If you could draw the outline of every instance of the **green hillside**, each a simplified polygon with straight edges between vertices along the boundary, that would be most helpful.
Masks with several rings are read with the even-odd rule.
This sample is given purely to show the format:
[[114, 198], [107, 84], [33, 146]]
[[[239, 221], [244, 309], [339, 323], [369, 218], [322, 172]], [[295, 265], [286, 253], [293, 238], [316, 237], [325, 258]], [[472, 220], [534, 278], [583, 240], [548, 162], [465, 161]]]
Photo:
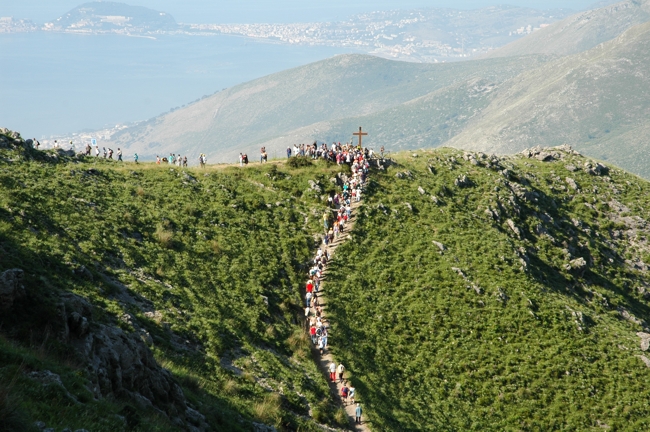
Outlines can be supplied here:
[[[300, 319], [303, 276], [321, 230], [322, 195], [335, 190], [336, 176], [347, 173], [343, 167], [300, 160], [245, 167], [213, 166], [203, 170], [108, 161], [34, 150], [13, 135], [0, 138], [0, 422], [9, 431], [36, 430], [35, 421], [58, 430], [83, 428], [94, 431], [241, 430], [319, 430], [348, 426], [312, 356]], [[647, 381], [650, 373], [650, 281], [650, 183], [612, 166], [604, 166], [563, 146], [503, 158], [444, 149], [402, 153], [373, 171], [350, 239], [339, 247], [324, 282], [335, 358], [345, 364], [371, 430], [645, 430], [650, 428]]]
[[[422, 64], [398, 62], [362, 55], [345, 55], [275, 74], [233, 87], [181, 109], [119, 132], [112, 137], [111, 145], [137, 152], [144, 157], [181, 152], [191, 154], [207, 153], [211, 161], [235, 161], [240, 151], [256, 154], [261, 143], [280, 138], [280, 142], [268, 144], [268, 149], [281, 155], [288, 144], [307, 142], [315, 135], [322, 136], [321, 123], [379, 112], [461, 83], [483, 79], [493, 83], [499, 83], [539, 64], [544, 60], [536, 56], [523, 59], [499, 59], [462, 63], [440, 64]], [[337, 128], [328, 134], [345, 143], [359, 125], [351, 130]], [[299, 134], [305, 141], [288, 141], [287, 135], [300, 128], [307, 128]]]
[[538, 145], [547, 146], [568, 143], [596, 157], [609, 160], [645, 177], [650, 176], [647, 165], [638, 157], [644, 153], [646, 143], [636, 132], [642, 131], [650, 109], [650, 86], [646, 72], [650, 67], [647, 54], [650, 48], [650, 23], [634, 27], [615, 39], [584, 53], [552, 61], [533, 71], [524, 73], [509, 82], [509, 87], [495, 98], [487, 109], [460, 134], [447, 143], [453, 146], [490, 152], [511, 153]]
[[[309, 182], [318, 181], [323, 194], [335, 187], [329, 182], [342, 169], [321, 164], [297, 168], [273, 164], [243, 169], [229, 167], [189, 170], [166, 166], [125, 164], [22, 149], [25, 142], [0, 135], [0, 425], [2, 430], [25, 431], [37, 420], [59, 431], [66, 427], [94, 431], [253, 430], [253, 421], [286, 430], [321, 430], [318, 423], [338, 424], [328, 387], [312, 360], [299, 323], [304, 264], [310, 259], [324, 206]], [[172, 378], [158, 364], [173, 372]]]
[[650, 184], [622, 171], [598, 166], [596, 162], [556, 148], [539, 155], [492, 158], [445, 149], [399, 155], [397, 165], [373, 176], [371, 189], [353, 234], [356, 241], [345, 244], [337, 252], [334, 271], [328, 275], [329, 314], [335, 318], [333, 331], [344, 335], [335, 352], [353, 373], [352, 383], [361, 393], [374, 430], [648, 430], [649, 363], [636, 332], [648, 331], [650, 305], [648, 268], [649, 252]]
[[650, 21], [650, 2], [646, 0], [628, 0], [597, 9], [582, 12], [555, 23], [503, 47], [496, 49], [485, 57], [497, 57], [539, 54], [564, 56], [579, 53], [593, 48], [602, 43], [613, 39], [632, 27]]

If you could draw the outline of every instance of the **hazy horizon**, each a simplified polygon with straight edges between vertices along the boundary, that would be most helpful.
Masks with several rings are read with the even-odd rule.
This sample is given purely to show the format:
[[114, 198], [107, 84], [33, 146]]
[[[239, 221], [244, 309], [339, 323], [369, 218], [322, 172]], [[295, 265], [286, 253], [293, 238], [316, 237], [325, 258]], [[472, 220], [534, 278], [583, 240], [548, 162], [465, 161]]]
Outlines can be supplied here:
[[[439, 8], [472, 9], [500, 5], [508, 5], [540, 9], [550, 9], [563, 8], [579, 11], [602, 2], [591, 0], [515, 0], [503, 1], [481, 0], [428, 0], [408, 0], [397, 2], [393, 0], [359, 0], [353, 1], [333, 0], [325, 4], [309, 4], [295, 0], [283, 0], [273, 3], [257, 0], [243, 0], [208, 2], [204, 0], [189, 0], [182, 2], [170, 0], [129, 0], [117, 2], [146, 7], [170, 13], [178, 22], [197, 23], [220, 23], [295, 22], [341, 20], [355, 14], [379, 10], [422, 8]], [[38, 22], [47, 22], [86, 2], [82, 0], [56, 0], [45, 3], [40, 0], [23, 0], [19, 3], [12, 0], [0, 0], [0, 16], [10, 16], [21, 19], [28, 19]], [[613, 3], [617, 1], [606, 1], [604, 3]]]

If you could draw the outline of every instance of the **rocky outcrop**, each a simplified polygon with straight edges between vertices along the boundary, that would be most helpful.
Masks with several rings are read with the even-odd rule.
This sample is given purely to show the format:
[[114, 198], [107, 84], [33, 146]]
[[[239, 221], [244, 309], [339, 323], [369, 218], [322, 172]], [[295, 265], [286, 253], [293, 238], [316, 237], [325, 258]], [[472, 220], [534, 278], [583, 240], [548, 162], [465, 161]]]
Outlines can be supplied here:
[[11, 269], [0, 274], [0, 312], [8, 310], [12, 307], [14, 301], [25, 295], [25, 290], [22, 284], [23, 276], [24, 274], [22, 269]]
[[116, 326], [91, 322], [93, 307], [84, 299], [73, 294], [63, 294], [58, 314], [64, 318], [64, 337], [87, 366], [92, 385], [91, 390], [97, 398], [108, 397], [128, 397], [141, 409], [152, 408], [166, 415], [176, 423], [190, 423], [202, 430], [206, 429], [204, 420], [200, 414], [188, 407], [182, 390], [173, 378], [170, 372], [160, 367], [156, 362], [151, 351], [138, 333], [128, 333]]
[[[97, 399], [109, 397], [127, 399], [140, 409], [152, 409], [169, 418], [172, 422], [185, 430], [196, 431], [205, 431], [210, 430], [202, 414], [188, 406], [182, 390], [170, 372], [158, 365], [151, 351], [138, 332], [129, 333], [110, 323], [100, 323], [93, 320], [94, 307], [84, 298], [71, 293], [64, 293], [59, 295], [55, 316], [57, 321], [52, 323], [59, 340], [73, 349], [79, 361], [85, 366], [89, 380], [88, 388]], [[25, 296], [25, 290], [21, 283], [23, 279], [23, 270], [14, 269], [3, 272], [0, 276], [0, 310], [8, 314], [15, 302]], [[46, 370], [30, 372], [29, 377], [46, 385], [64, 386], [59, 376]], [[73, 396], [69, 396], [72, 402], [78, 403]]]

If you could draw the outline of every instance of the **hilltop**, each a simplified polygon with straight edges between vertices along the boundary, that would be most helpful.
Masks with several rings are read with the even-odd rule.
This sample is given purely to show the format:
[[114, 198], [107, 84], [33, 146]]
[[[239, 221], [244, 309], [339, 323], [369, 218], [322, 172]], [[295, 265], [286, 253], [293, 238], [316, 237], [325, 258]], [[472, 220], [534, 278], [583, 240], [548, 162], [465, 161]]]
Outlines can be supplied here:
[[[580, 15], [553, 29], [550, 46], [563, 46], [566, 38], [592, 41], [571, 49], [584, 49], [627, 28], [623, 34], [583, 52], [558, 58], [560, 52], [548, 51], [554, 55], [509, 56], [447, 64], [417, 64], [391, 61], [363, 55], [345, 55], [275, 74], [233, 87], [179, 109], [122, 130], [115, 130], [107, 144], [135, 151], [147, 158], [179, 152], [188, 153], [193, 160], [200, 153], [207, 153], [211, 161], [235, 161], [240, 151], [255, 155], [263, 145], [274, 155], [282, 155], [287, 147], [297, 143], [308, 143], [315, 135], [327, 142], [347, 142], [360, 125], [373, 132], [367, 139], [368, 146], [395, 151], [445, 145], [502, 154], [520, 151], [527, 147], [569, 144], [595, 157], [610, 160], [638, 174], [648, 177], [643, 131], [647, 129], [648, 85], [646, 78], [648, 43], [648, 23], [632, 26], [635, 22], [646, 21], [647, 2], [624, 2]], [[521, 39], [534, 41], [545, 29]], [[618, 23], [605, 31], [599, 23]]]
[[556, 55], [561, 56], [576, 54], [590, 49], [602, 43], [613, 39], [631, 27], [650, 21], [650, 2], [646, 0], [629, 0], [596, 9], [582, 12], [550, 25], [532, 34], [493, 51], [486, 56], [489, 57], [516, 56], [534, 54]]
[[240, 151], [256, 154], [263, 144], [270, 150], [282, 154], [287, 146], [307, 140], [316, 133], [330, 141], [346, 142], [359, 124], [350, 129], [340, 120], [365, 115], [372, 115], [445, 89], [455, 87], [467, 81], [484, 79], [491, 83], [499, 83], [539, 64], [544, 58], [533, 56], [523, 59], [498, 59], [464, 63], [424, 64], [397, 62], [364, 55], [343, 55], [275, 74], [230, 88], [188, 106], [115, 133], [111, 138], [110, 145], [136, 151], [144, 157], [177, 153], [179, 149], [190, 154], [207, 153], [211, 161], [235, 161]]
[[62, 31], [84, 33], [150, 33], [158, 31], [169, 31], [179, 28], [172, 16], [166, 13], [139, 6], [133, 6], [122, 3], [106, 1], [85, 3], [71, 10], [54, 21], [44, 25], [43, 29], [50, 31]]
[[[300, 294], [306, 269], [322, 229], [323, 198], [346, 174], [345, 167], [300, 159], [246, 167], [214, 166], [204, 170], [95, 160], [60, 151], [37, 152], [17, 135], [8, 132], [0, 140], [0, 397], [0, 417], [15, 430], [27, 430], [36, 419], [50, 426], [109, 430], [269, 430], [321, 430], [347, 426], [311, 356], [301, 324]], [[585, 157], [567, 147], [530, 149], [516, 156], [500, 157], [445, 148], [396, 155], [373, 170], [350, 240], [340, 245], [327, 273], [328, 316], [332, 321], [332, 353], [345, 364], [373, 430], [461, 430], [629, 428], [647, 430], [650, 329], [646, 318], [650, 309], [650, 183], [614, 167]], [[111, 352], [120, 352], [119, 361], [111, 361]]]

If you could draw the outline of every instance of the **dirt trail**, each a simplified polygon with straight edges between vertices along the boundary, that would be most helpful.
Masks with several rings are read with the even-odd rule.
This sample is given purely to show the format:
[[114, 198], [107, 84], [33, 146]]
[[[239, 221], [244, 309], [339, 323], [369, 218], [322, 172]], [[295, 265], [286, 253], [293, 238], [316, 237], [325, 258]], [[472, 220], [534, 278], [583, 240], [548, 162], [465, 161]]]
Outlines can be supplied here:
[[[330, 390], [345, 409], [348, 416], [350, 425], [355, 431], [362, 432], [370, 432], [370, 428], [365, 420], [365, 412], [362, 418], [362, 424], [355, 424], [355, 413], [356, 405], [349, 402], [345, 405], [340, 396], [340, 391], [342, 384], [338, 382], [334, 383], [328, 380]], [[346, 224], [344, 233], [327, 247], [333, 258], [337, 248], [348, 240], [349, 235], [352, 231], [356, 222], [357, 212], [362, 203], [354, 201], [351, 203], [352, 213], [352, 217]], [[327, 348], [322, 356], [316, 347], [312, 346], [313, 355], [325, 376], [329, 378], [329, 366], [335, 359]], [[322, 317], [323, 321], [327, 321], [327, 266], [323, 270], [323, 275], [319, 290], [317, 294], [322, 310]], [[336, 345], [336, 335], [332, 332], [330, 327], [328, 331], [329, 335], [328, 339]], [[362, 396], [357, 390], [356, 396], [356, 400], [362, 403], [362, 409], [364, 408]], [[335, 362], [338, 367], [339, 363]]]

